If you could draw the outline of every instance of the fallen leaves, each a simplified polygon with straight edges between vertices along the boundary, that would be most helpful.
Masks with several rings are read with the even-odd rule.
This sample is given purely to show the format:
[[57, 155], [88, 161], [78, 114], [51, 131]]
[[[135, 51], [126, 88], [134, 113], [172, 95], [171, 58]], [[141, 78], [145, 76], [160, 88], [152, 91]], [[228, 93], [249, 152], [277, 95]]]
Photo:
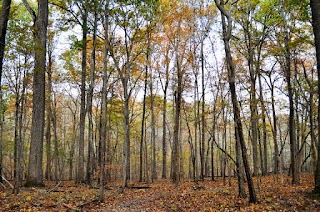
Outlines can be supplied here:
[[274, 176], [262, 177], [261, 181], [254, 181], [261, 184], [257, 190], [258, 204], [249, 204], [247, 199], [242, 199], [238, 198], [237, 183], [236, 179], [232, 179], [231, 186], [224, 185], [222, 178], [213, 182], [209, 180], [201, 181], [197, 184], [190, 180], [185, 180], [177, 187], [168, 180], [158, 180], [152, 184], [142, 184], [137, 182], [129, 188], [124, 189], [122, 193], [118, 192], [120, 183], [118, 184], [109, 185], [109, 189], [105, 192], [106, 201], [103, 203], [98, 202], [97, 198], [98, 190], [84, 185], [77, 186], [72, 182], [61, 182], [58, 186], [51, 182], [45, 182], [48, 190], [23, 188], [18, 195], [12, 195], [12, 190], [0, 190], [0, 211], [82, 211], [94, 211], [98, 210], [103, 211], [315, 211], [320, 210], [320, 197], [311, 193], [313, 182], [313, 178], [311, 174], [306, 174], [301, 177], [301, 184], [294, 186], [290, 184], [290, 178], [284, 175], [282, 176], [283, 182], [277, 181]]

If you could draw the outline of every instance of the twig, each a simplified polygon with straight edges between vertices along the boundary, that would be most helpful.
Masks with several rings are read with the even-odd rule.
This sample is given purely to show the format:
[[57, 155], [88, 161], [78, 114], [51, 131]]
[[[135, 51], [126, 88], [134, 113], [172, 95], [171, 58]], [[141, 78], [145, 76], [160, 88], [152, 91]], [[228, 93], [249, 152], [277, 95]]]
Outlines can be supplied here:
[[61, 183], [61, 181], [59, 181], [53, 188], [47, 191], [49, 193], [56, 189]]
[[5, 182], [9, 184], [12, 189], [15, 187], [7, 180], [6, 179], [6, 178], [2, 176], [2, 178]]

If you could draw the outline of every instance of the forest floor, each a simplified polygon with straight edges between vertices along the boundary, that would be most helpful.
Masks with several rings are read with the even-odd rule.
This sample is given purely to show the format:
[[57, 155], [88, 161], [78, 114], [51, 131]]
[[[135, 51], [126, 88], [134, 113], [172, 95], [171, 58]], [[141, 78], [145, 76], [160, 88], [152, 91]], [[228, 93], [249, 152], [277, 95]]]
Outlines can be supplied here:
[[284, 175], [277, 177], [273, 175], [265, 177], [254, 178], [255, 186], [259, 203], [253, 204], [248, 204], [248, 198], [243, 199], [237, 198], [237, 182], [235, 178], [231, 178], [230, 185], [227, 177], [225, 184], [222, 178], [218, 178], [214, 182], [208, 179], [201, 181], [197, 185], [191, 180], [184, 180], [177, 187], [170, 180], [158, 180], [154, 183], [150, 184], [144, 184], [136, 182], [132, 182], [131, 187], [123, 190], [119, 189], [119, 185], [115, 183], [111, 184], [105, 192], [106, 201], [103, 203], [98, 202], [97, 198], [98, 188], [90, 188], [84, 185], [75, 186], [74, 182], [66, 181], [60, 182], [58, 185], [53, 182], [46, 182], [46, 188], [21, 188], [18, 195], [13, 195], [12, 190], [0, 188], [0, 211], [320, 211], [320, 196], [312, 194], [313, 184], [314, 180], [312, 174], [302, 174], [300, 185], [292, 185], [290, 178]]

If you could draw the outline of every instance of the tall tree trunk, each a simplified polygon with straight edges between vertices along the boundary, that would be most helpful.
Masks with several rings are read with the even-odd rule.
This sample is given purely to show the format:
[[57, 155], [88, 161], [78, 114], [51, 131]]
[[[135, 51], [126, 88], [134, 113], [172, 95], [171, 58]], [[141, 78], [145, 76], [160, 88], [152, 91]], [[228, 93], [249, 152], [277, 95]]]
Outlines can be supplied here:
[[[109, 48], [108, 44], [109, 34], [109, 0], [107, 0], [104, 5], [105, 9], [104, 14], [104, 28], [105, 32], [104, 51], [103, 60], [104, 58], [103, 75], [103, 79], [102, 96], [101, 105], [100, 122], [99, 149], [99, 163], [100, 167], [99, 186], [99, 197], [98, 197], [100, 202], [104, 202], [105, 200], [104, 192], [105, 172], [105, 162], [106, 138], [107, 134], [106, 130], [107, 120], [107, 95], [108, 73], [108, 56]], [[107, 155], [108, 158], [111, 155]]]
[[148, 164], [150, 163], [148, 163], [149, 159], [148, 161], [149, 156], [148, 153], [147, 136], [147, 131], [146, 122], [143, 124], [145, 124], [144, 129], [144, 141], [143, 145], [144, 149], [144, 159], [145, 157], [144, 164], [145, 164], [144, 169], [144, 181], [148, 183], [149, 183], [149, 168]]
[[[297, 168], [297, 146], [296, 127], [295, 116], [294, 99], [293, 88], [291, 80], [291, 57], [289, 43], [290, 38], [289, 35], [289, 30], [285, 23], [285, 40], [284, 38], [285, 46], [285, 64], [284, 68], [285, 76], [287, 83], [288, 90], [289, 104], [289, 132], [290, 148], [291, 164], [292, 184], [298, 184], [299, 182], [299, 176]], [[286, 21], [283, 14], [284, 24]]]
[[263, 86], [261, 80], [261, 74], [259, 71], [258, 75], [259, 79], [259, 84], [260, 98], [259, 96], [261, 106], [261, 110], [262, 128], [262, 134], [263, 152], [263, 163], [262, 175], [267, 175], [268, 173], [268, 159], [267, 138], [267, 134], [266, 115], [266, 109], [263, 94]]
[[151, 69], [150, 80], [150, 86], [151, 104], [151, 137], [152, 155], [152, 170], [151, 179], [153, 183], [155, 179], [157, 179], [156, 161], [156, 145], [155, 138], [156, 140], [155, 123], [155, 118], [154, 105], [154, 101], [155, 97], [153, 93], [153, 86], [152, 71]]
[[74, 113], [70, 108], [72, 115], [73, 119], [72, 120], [72, 133], [73, 133], [71, 142], [71, 146], [69, 152], [69, 180], [73, 180], [73, 169], [75, 149], [76, 141], [76, 134], [77, 130], [76, 129], [77, 123], [76, 110]]
[[[211, 150], [211, 180], [214, 181], [215, 181], [215, 175], [214, 171], [215, 167], [214, 160], [214, 145], [216, 142], [216, 125], [217, 124], [213, 123], [212, 130], [212, 135]], [[215, 122], [215, 119], [214, 120]]]
[[219, 91], [220, 89], [218, 88], [215, 99], [214, 100], [214, 104], [212, 112], [213, 115], [212, 128], [211, 127], [212, 132], [211, 153], [211, 180], [214, 181], [215, 179], [215, 175], [214, 171], [215, 167], [214, 160], [214, 146], [217, 142], [216, 135], [217, 121], [219, 114], [217, 114], [217, 100], [219, 95]]
[[36, 15], [29, 5], [26, 0], [23, 1], [26, 7], [32, 16], [34, 21], [34, 25], [35, 59], [35, 63], [33, 75], [33, 82], [32, 115], [31, 138], [29, 159], [28, 174], [27, 179], [26, 186], [44, 186], [43, 181], [43, 171], [42, 167], [43, 155], [43, 144], [44, 126], [45, 104], [45, 82], [46, 60], [46, 47], [47, 35], [48, 13], [48, 1], [44, 0], [38, 1], [38, 14]]
[[[317, 0], [310, 0], [311, 9], [312, 13], [312, 22], [313, 30], [315, 38], [316, 55], [317, 61], [317, 69], [318, 79], [320, 75], [320, 2]], [[320, 133], [318, 133], [318, 140], [317, 151], [318, 149], [317, 165], [314, 178], [315, 178], [314, 192], [319, 194], [320, 192], [320, 141]], [[319, 100], [320, 98], [320, 80], [318, 80], [318, 86], [317, 93]], [[318, 115], [318, 132], [320, 132], [320, 116]], [[319, 115], [320, 113], [320, 105], [318, 105], [318, 113]]]
[[128, 80], [125, 79], [124, 82], [125, 81], [123, 86], [124, 92], [124, 104], [123, 109], [124, 135], [124, 139], [123, 158], [124, 162], [123, 169], [123, 182], [122, 187], [127, 187], [128, 185], [128, 181], [130, 178], [130, 117], [129, 104], [130, 98], [128, 90]]
[[[15, 194], [18, 194], [19, 190], [19, 188], [23, 179], [23, 162], [22, 164], [24, 148], [23, 147], [24, 136], [23, 132], [24, 128], [24, 123], [25, 107], [27, 83], [26, 77], [27, 73], [27, 71], [25, 68], [23, 72], [22, 89], [21, 94], [18, 101], [18, 105], [17, 109], [18, 109], [17, 113], [18, 117], [17, 118], [18, 122], [17, 124], [18, 128], [16, 140], [17, 150], [16, 154], [17, 158], [16, 159], [17, 164], [16, 165], [16, 175], [14, 191]], [[26, 60], [28, 59], [25, 59], [25, 64], [27, 63]]]
[[[241, 148], [243, 162], [246, 175], [247, 179], [248, 188], [250, 197], [248, 202], [256, 203], [257, 199], [252, 178], [248, 161], [247, 156], [247, 151], [244, 139], [241, 117], [240, 116], [240, 110], [238, 104], [235, 83], [235, 69], [232, 58], [230, 47], [230, 41], [232, 33], [232, 22], [230, 14], [225, 10], [224, 6], [224, 2], [225, 1], [221, 0], [219, 4], [218, 0], [214, 0], [217, 6], [221, 13], [222, 18], [223, 38], [225, 48], [227, 68], [228, 70], [229, 85], [231, 93], [235, 125], [235, 131], [236, 137], [238, 137]], [[225, 22], [227, 17], [228, 24]]]
[[[6, 43], [6, 39], [7, 25], [9, 17], [10, 12], [11, 0], [3, 0], [0, 16], [0, 82], [2, 85], [2, 76], [3, 62], [5, 47]], [[2, 181], [2, 178], [1, 179]]]
[[302, 64], [303, 65], [304, 75], [307, 82], [310, 90], [309, 95], [308, 103], [309, 107], [308, 107], [310, 130], [311, 147], [310, 148], [312, 163], [312, 171], [315, 172], [317, 164], [316, 154], [316, 137], [315, 133], [314, 124], [315, 119], [313, 118], [315, 117], [314, 110], [315, 112], [314, 105], [314, 96], [315, 92], [316, 92], [313, 84], [314, 78], [314, 70], [312, 67], [311, 72], [311, 79], [309, 79], [305, 66]]
[[94, 18], [93, 39], [93, 46], [91, 54], [91, 65], [90, 84], [89, 89], [87, 95], [87, 103], [88, 125], [88, 152], [87, 167], [86, 182], [89, 186], [93, 186], [92, 185], [94, 170], [94, 139], [92, 110], [93, 92], [95, 84], [95, 75], [96, 57], [97, 35], [97, 27], [98, 15], [96, 9], [97, 11], [97, 3], [98, 2], [94, 1]]
[[177, 85], [175, 93], [175, 104], [174, 125], [174, 129], [173, 146], [172, 163], [173, 167], [172, 168], [172, 175], [173, 183], [178, 184], [180, 180], [179, 175], [180, 175], [179, 166], [179, 146], [180, 142], [179, 139], [180, 117], [182, 94], [182, 72], [178, 56], [178, 54], [176, 51], [176, 59], [177, 79]]
[[[194, 180], [197, 184], [199, 176], [199, 172], [198, 161], [199, 161], [198, 156], [198, 144], [199, 138], [198, 134], [199, 126], [198, 121], [199, 123], [199, 100], [198, 81], [198, 71], [196, 68], [194, 71], [194, 104], [193, 108], [194, 114], [194, 124], [193, 122], [194, 128]], [[201, 148], [199, 144], [199, 152], [201, 155]], [[200, 180], [201, 178], [201, 173], [200, 175]]]
[[222, 148], [224, 149], [223, 164], [223, 171], [222, 173], [224, 185], [226, 185], [226, 173], [227, 157], [227, 115], [226, 115], [228, 112], [226, 106], [228, 106], [224, 103], [224, 99], [222, 104], [224, 105], [223, 112], [223, 136], [222, 134], [223, 140], [223, 146]]
[[258, 175], [259, 171], [259, 165], [258, 142], [258, 112], [257, 108], [256, 87], [256, 75], [257, 77], [256, 69], [254, 69], [254, 50], [252, 34], [252, 28], [251, 21], [252, 12], [249, 8], [243, 19], [242, 27], [244, 32], [246, 51], [246, 56], [249, 74], [250, 80], [250, 111], [251, 137], [252, 151], [253, 171], [253, 175]]
[[19, 126], [20, 120], [20, 106], [21, 108], [20, 88], [18, 80], [16, 80], [17, 84], [15, 87], [16, 87], [16, 91], [15, 108], [14, 135], [14, 178], [15, 176], [13, 193], [18, 195], [21, 181], [21, 158], [22, 154], [21, 147], [21, 138], [19, 132], [22, 132], [18, 129], [22, 126]]
[[2, 175], [2, 136], [3, 118], [2, 116], [4, 108], [2, 98], [2, 88], [1, 90], [2, 84], [2, 78], [3, 60], [6, 42], [6, 37], [7, 25], [9, 17], [10, 10], [11, 0], [3, 0], [2, 7], [0, 15], [0, 132], [0, 178], [0, 182], [3, 182]]
[[273, 125], [272, 129], [274, 148], [274, 156], [273, 154], [274, 162], [274, 168], [273, 170], [274, 174], [279, 174], [280, 168], [280, 155], [278, 143], [278, 132], [277, 120], [275, 103], [274, 94], [274, 82], [272, 81], [271, 72], [270, 72], [269, 76], [268, 74], [270, 84], [269, 85], [271, 93], [271, 97], [272, 115], [272, 119]]
[[240, 198], [246, 198], [247, 196], [244, 185], [245, 179], [244, 174], [244, 170], [243, 163], [241, 159], [242, 159], [241, 147], [238, 136], [236, 134], [236, 167], [237, 171], [238, 189], [238, 194]]
[[[145, 69], [144, 88], [143, 103], [143, 107], [141, 125], [141, 129], [140, 146], [140, 162], [139, 177], [139, 181], [142, 182], [146, 180], [143, 177], [143, 160], [144, 154], [143, 156], [144, 147], [143, 149], [144, 143], [145, 124], [146, 108], [146, 96], [147, 88], [148, 70], [148, 66], [146, 63]], [[147, 164], [144, 165], [147, 166]]]
[[[47, 120], [46, 135], [45, 133], [46, 141], [46, 158], [47, 162], [46, 167], [46, 172], [45, 177], [47, 180], [51, 180], [51, 116], [52, 118], [51, 111], [51, 103], [48, 99], [47, 102]], [[48, 78], [48, 84], [50, 81], [49, 76]], [[48, 93], [48, 97], [49, 95], [52, 96], [49, 94], [50, 92], [49, 90]], [[49, 100], [49, 97], [48, 98]]]
[[166, 139], [167, 135], [167, 131], [166, 127], [167, 127], [166, 123], [167, 107], [167, 94], [169, 83], [169, 66], [168, 49], [166, 52], [166, 74], [165, 83], [163, 91], [164, 91], [163, 104], [163, 113], [162, 126], [163, 130], [162, 145], [162, 177], [163, 179], [167, 178], [167, 143]]
[[[147, 44], [146, 61], [145, 68], [144, 89], [143, 103], [142, 120], [141, 127], [140, 148], [140, 169], [139, 176], [140, 182], [144, 181], [142, 176], [143, 170], [143, 155], [144, 133], [145, 124], [146, 106], [146, 100], [148, 76], [149, 59], [150, 49], [150, 30], [148, 26], [147, 33]], [[154, 119], [153, 100], [154, 102], [153, 95], [152, 73], [150, 76], [151, 83], [150, 81], [151, 101], [151, 107], [152, 119], [151, 123], [152, 133], [151, 137], [152, 155], [152, 174], [151, 179], [153, 182], [155, 175], [154, 177], [155, 171], [155, 157], [153, 161], [154, 154], [153, 156], [153, 148], [155, 148], [154, 141], [155, 137], [153, 137], [153, 136], [155, 132], [154, 123]], [[146, 168], [149, 165], [145, 164]]]
[[253, 174], [254, 176], [258, 175], [259, 171], [258, 148], [258, 116], [257, 109], [256, 88], [256, 74], [254, 73], [252, 65], [253, 61], [252, 57], [253, 57], [251, 52], [252, 50], [250, 48], [250, 58], [248, 61], [249, 65], [250, 79], [251, 84], [250, 91], [250, 104], [251, 118], [250, 116], [251, 126], [252, 137], [251, 139], [252, 145], [253, 169], [254, 167]]
[[[26, 68], [24, 68], [23, 75], [23, 85], [21, 95], [21, 99], [20, 101], [21, 103], [19, 115], [19, 138], [20, 142], [21, 154], [20, 153], [21, 160], [25, 160], [24, 158], [25, 146], [23, 142], [24, 140], [25, 142], [25, 136], [27, 127], [26, 124], [26, 118], [27, 114], [26, 109], [26, 102], [27, 100], [26, 95], [27, 91], [28, 81], [26, 80], [27, 76], [28, 69]], [[23, 164], [20, 164], [20, 168], [21, 170], [20, 175], [20, 179], [23, 180], [23, 176], [24, 166]], [[27, 64], [27, 56], [25, 56], [25, 64]]]
[[84, 146], [85, 128], [86, 106], [86, 75], [87, 43], [87, 37], [88, 29], [87, 25], [88, 7], [88, 2], [85, 0], [83, 4], [84, 8], [83, 7], [84, 11], [82, 13], [82, 49], [81, 70], [81, 92], [80, 97], [81, 95], [80, 110], [79, 131], [78, 157], [78, 164], [77, 177], [76, 182], [80, 183], [84, 182], [85, 177], [84, 168]]
[[205, 76], [204, 52], [203, 48], [204, 44], [203, 45], [204, 40], [202, 37], [201, 44], [201, 50], [200, 55], [201, 53], [201, 75], [202, 93], [201, 112], [201, 147], [202, 151], [201, 158], [201, 179], [203, 180], [205, 176], [205, 151], [206, 153], [205, 146], [205, 133], [206, 129], [205, 116]]
[[162, 178], [165, 179], [167, 178], [167, 159], [167, 144], [166, 139], [167, 135], [166, 124], [167, 106], [167, 89], [166, 89], [164, 94], [163, 105], [163, 121], [162, 119], [163, 129], [162, 146]]
[[54, 179], [57, 183], [60, 179], [59, 174], [59, 148], [58, 146], [59, 144], [57, 132], [57, 102], [56, 97], [54, 97], [53, 106], [54, 106], [52, 114], [52, 123], [53, 127], [54, 141]]
[[47, 180], [51, 180], [51, 121], [53, 117], [52, 112], [52, 75], [53, 55], [53, 48], [52, 44], [53, 40], [49, 38], [48, 43], [48, 58], [47, 77], [47, 93], [46, 97], [47, 115], [46, 122], [47, 120], [46, 135], [45, 133], [46, 141], [46, 158], [47, 162], [46, 167], [46, 173], [45, 177]]

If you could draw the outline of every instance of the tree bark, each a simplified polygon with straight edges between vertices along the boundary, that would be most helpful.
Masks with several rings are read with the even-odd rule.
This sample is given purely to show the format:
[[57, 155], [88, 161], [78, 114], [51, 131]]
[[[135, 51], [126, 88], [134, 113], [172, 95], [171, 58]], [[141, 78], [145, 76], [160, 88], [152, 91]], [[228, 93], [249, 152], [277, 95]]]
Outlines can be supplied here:
[[51, 122], [53, 117], [52, 112], [52, 75], [53, 55], [53, 39], [48, 39], [48, 57], [47, 78], [47, 93], [46, 97], [47, 117], [46, 123], [47, 122], [45, 138], [46, 138], [46, 158], [47, 162], [46, 167], [46, 172], [45, 177], [47, 180], [51, 180], [51, 157], [52, 159], [51, 152]]
[[[130, 116], [129, 105], [130, 97], [128, 89], [128, 83], [129, 77], [128, 75], [130, 72], [129, 64], [128, 64], [126, 68], [126, 76], [122, 79], [123, 83], [124, 99], [123, 112], [124, 132], [124, 139], [123, 158], [124, 162], [123, 169], [123, 182], [122, 187], [127, 187], [128, 185], [128, 181], [130, 178]], [[127, 63], [130, 63], [128, 60]]]
[[178, 184], [180, 180], [179, 157], [179, 142], [180, 144], [179, 138], [180, 118], [181, 105], [182, 95], [182, 72], [179, 61], [179, 60], [177, 52], [176, 58], [177, 62], [176, 66], [177, 72], [177, 87], [175, 93], [175, 105], [174, 126], [174, 131], [173, 144], [173, 148], [172, 163], [173, 161], [172, 175], [173, 183]]
[[[33, 75], [33, 82], [32, 115], [31, 138], [29, 159], [28, 174], [27, 179], [26, 186], [44, 186], [43, 181], [43, 171], [42, 167], [43, 155], [43, 144], [44, 126], [45, 104], [45, 82], [46, 60], [46, 46], [47, 36], [48, 14], [48, 0], [42, 0], [38, 2], [38, 12], [36, 17], [34, 10], [29, 10], [33, 18], [34, 22], [34, 32], [35, 54], [35, 63]], [[27, 8], [31, 9], [26, 0], [23, 0]]]
[[52, 113], [52, 123], [53, 127], [54, 141], [54, 179], [57, 183], [60, 179], [59, 174], [59, 148], [58, 146], [59, 144], [57, 130], [57, 115], [58, 117], [57, 110], [57, 101], [55, 96], [54, 98], [53, 105], [54, 107]]
[[[156, 138], [155, 119], [154, 102], [155, 97], [153, 93], [153, 86], [152, 71], [151, 69], [150, 80], [150, 86], [151, 104], [151, 137], [152, 155], [152, 170], [151, 179], [153, 183], [155, 179], [157, 179], [156, 161], [156, 144], [155, 140]], [[148, 62], [148, 59], [147, 60]]]
[[93, 92], [95, 84], [95, 75], [96, 57], [97, 35], [97, 27], [98, 15], [96, 9], [97, 11], [97, 4], [95, 0], [94, 3], [94, 18], [93, 39], [93, 46], [91, 54], [91, 65], [90, 84], [89, 89], [87, 95], [87, 103], [88, 125], [88, 152], [87, 167], [86, 182], [89, 186], [93, 186], [92, 185], [94, 170], [94, 139], [92, 110]]
[[[7, 25], [9, 17], [10, 12], [11, 0], [3, 0], [1, 12], [0, 17], [0, 82], [2, 85], [2, 75], [3, 61], [5, 48], [6, 42], [6, 37]], [[2, 178], [1, 179], [2, 181]]]
[[201, 79], [202, 93], [201, 112], [201, 148], [202, 152], [201, 157], [201, 179], [204, 180], [205, 174], [205, 153], [206, 149], [205, 144], [205, 133], [206, 129], [205, 116], [205, 76], [205, 71], [203, 46], [204, 38], [202, 38], [201, 43], [201, 50], [200, 55], [201, 53]]
[[245, 179], [244, 174], [244, 170], [243, 163], [241, 159], [242, 159], [241, 147], [238, 136], [236, 136], [236, 168], [237, 172], [238, 188], [238, 194], [240, 198], [246, 198], [247, 196], [244, 185]]
[[256, 87], [256, 73], [254, 72], [253, 65], [253, 56], [251, 40], [251, 36], [249, 32], [248, 33], [248, 52], [249, 56], [248, 61], [249, 70], [250, 78], [250, 104], [251, 118], [250, 116], [251, 126], [252, 137], [251, 139], [252, 145], [253, 169], [254, 167], [253, 174], [255, 176], [257, 176], [259, 172], [258, 153], [258, 115], [257, 108]]
[[163, 109], [162, 126], [163, 130], [162, 143], [162, 178], [165, 179], [167, 178], [167, 143], [166, 139], [167, 135], [166, 123], [167, 109], [167, 94], [169, 83], [169, 66], [168, 49], [166, 52], [166, 62], [167, 60], [166, 67], [166, 74], [165, 83], [163, 91], [164, 91], [163, 104]]
[[[295, 117], [294, 98], [293, 89], [291, 79], [291, 57], [289, 43], [290, 39], [289, 34], [289, 30], [285, 23], [285, 36], [284, 40], [285, 44], [285, 64], [284, 68], [285, 76], [287, 83], [288, 90], [289, 104], [289, 132], [290, 148], [291, 164], [292, 184], [298, 184], [299, 182], [299, 176], [297, 168], [297, 145], [296, 128]], [[283, 14], [284, 24], [286, 21]]]
[[260, 95], [259, 100], [260, 98], [261, 110], [262, 128], [262, 134], [263, 152], [263, 164], [262, 175], [264, 175], [264, 176], [268, 174], [268, 159], [267, 138], [267, 134], [266, 115], [266, 109], [263, 94], [261, 78], [261, 74], [259, 71], [259, 81]]
[[[143, 104], [142, 118], [141, 123], [141, 129], [140, 146], [140, 162], [139, 177], [139, 181], [142, 182], [146, 180], [143, 177], [143, 155], [144, 147], [143, 149], [144, 143], [145, 124], [146, 108], [146, 97], [147, 87], [148, 71], [148, 67], [146, 63], [145, 70], [144, 87]], [[147, 164], [144, 165], [147, 166]]]
[[[3, 110], [2, 92], [1, 88], [2, 82], [2, 78], [3, 60], [6, 42], [6, 37], [7, 25], [9, 17], [11, 2], [11, 0], [3, 0], [1, 12], [0, 17], [0, 130], [2, 130], [3, 122], [3, 116], [2, 118]], [[2, 177], [2, 133], [0, 133], [0, 182], [3, 182]]]
[[85, 178], [84, 167], [84, 146], [85, 128], [86, 106], [86, 74], [87, 42], [87, 37], [88, 29], [87, 25], [88, 7], [88, 2], [84, 1], [83, 6], [84, 6], [82, 14], [82, 49], [81, 70], [81, 92], [80, 97], [81, 95], [80, 110], [79, 131], [78, 157], [78, 161], [77, 180], [76, 178], [77, 183], [83, 183]]
[[[20, 74], [22, 71], [20, 66], [19, 66], [17, 75], [15, 81], [16, 82], [15, 89], [15, 111], [14, 142], [14, 178], [15, 176], [13, 193], [18, 195], [22, 177], [22, 168], [21, 164], [22, 156], [22, 120], [23, 106], [25, 87], [24, 79], [25, 79], [26, 72], [25, 70], [21, 81], [21, 74]], [[20, 84], [22, 80], [23, 82], [23, 87], [21, 92], [20, 88]]]
[[[310, 4], [312, 13], [312, 22], [313, 30], [315, 38], [316, 57], [317, 61], [317, 69], [318, 79], [320, 75], [320, 2], [317, 0], [310, 0]], [[314, 192], [319, 194], [320, 192], [320, 141], [320, 133], [318, 133], [318, 142], [317, 149], [318, 151], [317, 164], [314, 179], [315, 177]], [[317, 93], [319, 100], [320, 98], [320, 80], [318, 80], [318, 86]], [[320, 116], [318, 115], [318, 132], [320, 132]], [[318, 105], [318, 113], [319, 115], [320, 113], [320, 105]]]
[[[105, 7], [104, 16], [104, 27], [105, 33], [104, 50], [104, 54], [103, 79], [102, 96], [101, 105], [100, 122], [99, 149], [99, 163], [100, 167], [99, 186], [99, 197], [98, 197], [100, 202], [104, 202], [105, 200], [104, 192], [105, 172], [105, 156], [106, 144], [106, 140], [107, 132], [106, 134], [107, 114], [107, 95], [108, 73], [108, 65], [109, 39], [109, 4], [109, 0], [105, 1], [104, 9]], [[111, 155], [107, 155], [108, 158]]]

